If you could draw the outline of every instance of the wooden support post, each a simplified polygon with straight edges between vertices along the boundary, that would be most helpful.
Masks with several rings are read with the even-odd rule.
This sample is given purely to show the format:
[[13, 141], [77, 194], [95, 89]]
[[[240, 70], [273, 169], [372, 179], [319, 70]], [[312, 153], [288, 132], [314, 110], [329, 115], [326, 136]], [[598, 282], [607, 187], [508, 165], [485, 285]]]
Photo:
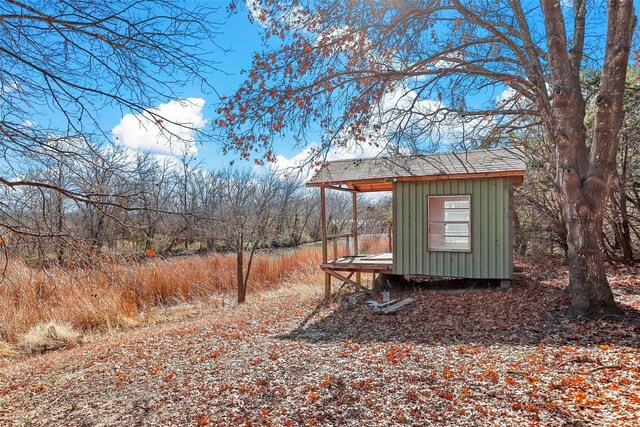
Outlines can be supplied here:
[[353, 205], [353, 235], [354, 247], [354, 251], [353, 255], [358, 255], [359, 251], [358, 242], [358, 224], [357, 201], [357, 193], [353, 191], [352, 195]]
[[358, 289], [370, 295], [373, 294], [373, 291], [358, 283], [348, 278], [351, 276], [346, 277], [339, 273], [338, 272], [327, 269], [325, 269], [325, 273], [326, 272], [340, 281], [350, 284], [356, 289]]
[[345, 249], [344, 256], [348, 256], [351, 255], [350, 244], [350, 235], [348, 234], [346, 234], [345, 239]]
[[333, 249], [333, 258], [334, 260], [338, 259], [338, 236], [334, 236], [332, 237]]
[[[323, 264], [326, 264], [328, 260], [327, 247], [327, 234], [326, 213], [326, 209], [325, 188], [320, 186], [321, 221], [322, 239], [322, 260]], [[331, 293], [331, 277], [325, 270], [325, 299], [329, 300]]]
[[[352, 194], [353, 218], [353, 236], [354, 248], [353, 255], [359, 255], [358, 234], [358, 223], [357, 200], [357, 193], [354, 191]], [[356, 271], [355, 281], [359, 284], [361, 284], [361, 273]]]

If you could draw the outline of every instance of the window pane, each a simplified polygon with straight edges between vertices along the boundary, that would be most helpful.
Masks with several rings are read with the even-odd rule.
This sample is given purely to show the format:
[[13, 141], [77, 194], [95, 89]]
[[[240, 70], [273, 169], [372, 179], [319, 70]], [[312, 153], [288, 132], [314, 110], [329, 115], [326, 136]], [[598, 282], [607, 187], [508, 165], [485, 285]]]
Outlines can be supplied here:
[[430, 223], [429, 228], [429, 233], [437, 234], [440, 235], [444, 235], [445, 233], [445, 228], [446, 226], [444, 222], [436, 222], [434, 223]]
[[429, 211], [428, 213], [430, 221], [442, 221], [445, 219], [444, 206], [444, 199], [439, 197], [429, 197]]
[[445, 246], [447, 249], [464, 250], [468, 250], [469, 246], [469, 237], [445, 237]]
[[455, 200], [446, 200], [444, 201], [444, 205], [445, 209], [469, 209], [470, 207], [470, 200], [457, 199]]
[[447, 221], [469, 221], [469, 210], [467, 209], [461, 209], [463, 210], [457, 209], [459, 210], [445, 210], [444, 215], [444, 220]]
[[445, 224], [445, 236], [457, 236], [468, 237], [469, 233], [469, 223], [464, 223], [462, 224]]
[[428, 250], [445, 251], [466, 251], [470, 250], [470, 196], [465, 195], [461, 196], [430, 196], [428, 199]]
[[444, 235], [440, 235], [430, 234], [429, 239], [429, 247], [433, 249], [441, 249], [446, 248], [446, 244], [445, 237]]

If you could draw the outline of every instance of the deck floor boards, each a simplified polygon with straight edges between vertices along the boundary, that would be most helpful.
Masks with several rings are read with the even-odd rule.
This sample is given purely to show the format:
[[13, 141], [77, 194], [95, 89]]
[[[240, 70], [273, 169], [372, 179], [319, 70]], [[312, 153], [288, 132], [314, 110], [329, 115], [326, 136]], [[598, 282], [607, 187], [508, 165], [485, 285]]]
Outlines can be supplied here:
[[382, 254], [368, 255], [362, 255], [348, 256], [335, 259], [321, 265], [323, 269], [325, 268], [338, 271], [374, 272], [392, 272], [393, 260], [391, 253], [380, 253]]

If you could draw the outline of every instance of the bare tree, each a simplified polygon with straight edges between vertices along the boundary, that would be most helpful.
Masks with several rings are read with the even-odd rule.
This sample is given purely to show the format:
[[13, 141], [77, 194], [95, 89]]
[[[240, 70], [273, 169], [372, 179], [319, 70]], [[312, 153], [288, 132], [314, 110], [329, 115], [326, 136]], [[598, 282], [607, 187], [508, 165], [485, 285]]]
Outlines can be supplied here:
[[633, 240], [638, 240], [637, 233], [631, 232], [638, 229], [637, 218], [634, 222], [633, 214], [637, 215], [640, 205], [636, 204], [630, 195], [638, 185], [640, 178], [640, 165], [636, 159], [640, 149], [640, 97], [638, 81], [640, 77], [637, 69], [630, 69], [628, 77], [624, 103], [625, 121], [620, 134], [620, 147], [618, 155], [618, 167], [616, 171], [615, 183], [611, 197], [609, 223], [613, 230], [615, 243], [612, 248], [621, 253], [619, 259], [629, 264], [634, 262]]
[[140, 208], [135, 214], [131, 221], [135, 228], [143, 233], [144, 245], [146, 251], [153, 251], [159, 248], [153, 244], [157, 235], [166, 219], [166, 212], [170, 210], [171, 201], [177, 196], [177, 184], [172, 173], [170, 161], [166, 159], [161, 161], [149, 154], [138, 153], [135, 158], [134, 174], [128, 182], [130, 187], [127, 191], [133, 195], [133, 205]]
[[180, 158], [179, 168], [175, 174], [176, 188], [179, 199], [175, 211], [180, 213], [181, 221], [169, 247], [170, 250], [179, 242], [184, 242], [185, 249], [189, 249], [189, 244], [194, 241], [195, 235], [194, 223], [196, 219], [195, 215], [197, 202], [196, 203], [197, 192], [194, 186], [194, 177], [198, 168], [196, 161], [195, 156], [185, 153]]
[[[239, 150], [245, 157], [257, 152], [271, 160], [273, 140], [288, 130], [302, 144], [308, 130], [319, 127], [324, 140], [315, 153], [323, 154], [331, 145], [353, 141], [384, 145], [381, 134], [397, 144], [407, 141], [463, 141], [462, 147], [503, 143], [510, 138], [504, 134], [533, 126], [542, 126], [556, 156], [556, 181], [567, 231], [569, 270], [569, 289], [573, 297], [570, 310], [575, 316], [593, 316], [617, 310], [603, 266], [602, 230], [603, 216], [614, 176], [619, 133], [623, 119], [623, 93], [633, 31], [636, 21], [632, 0], [608, 1], [605, 13], [586, 0], [575, 0], [569, 4], [558, 0], [542, 0], [540, 4], [514, 0], [483, 2], [452, 0], [403, 2], [318, 2], [269, 0], [253, 3], [253, 13], [265, 28], [265, 50], [256, 56], [246, 82], [219, 110], [222, 116], [216, 123], [225, 127], [230, 150]], [[579, 75], [586, 61], [602, 72], [595, 104], [594, 127], [588, 130], [585, 125], [586, 104]], [[450, 129], [458, 129], [458, 135], [446, 134]], [[592, 133], [591, 146], [587, 144], [587, 133]]]
[[100, 252], [106, 244], [113, 249], [116, 245], [117, 229], [123, 227], [127, 220], [125, 213], [119, 206], [129, 206], [132, 201], [132, 195], [126, 193], [127, 184], [132, 178], [133, 165], [129, 158], [129, 154], [122, 148], [109, 146], [108, 148], [95, 147], [91, 150], [100, 155], [94, 155], [91, 162], [80, 161], [72, 164], [68, 172], [70, 183], [81, 194], [96, 194], [92, 197], [97, 203], [85, 202], [76, 202], [79, 217], [78, 226], [78, 237], [87, 240], [92, 252]]
[[[252, 172], [241, 172], [228, 169], [222, 172], [221, 182], [224, 186], [218, 212], [223, 221], [219, 231], [219, 238], [225, 242], [228, 249], [236, 253], [236, 276], [238, 288], [238, 303], [244, 303], [246, 299], [247, 287], [253, 260], [256, 250], [265, 245], [274, 222], [276, 202], [276, 196], [279, 190], [280, 182], [274, 174], [263, 176], [257, 175]], [[248, 259], [244, 259], [248, 253]]]
[[[210, 88], [204, 75], [214, 67], [210, 49], [214, 42], [214, 29], [210, 19], [212, 9], [197, 6], [193, 3], [169, 0], [104, 1], [94, 0], [8, 0], [0, 3], [0, 26], [2, 33], [0, 40], [0, 153], [3, 165], [0, 177], [0, 186], [14, 190], [28, 186], [56, 192], [60, 198], [97, 206], [114, 195], [96, 194], [96, 188], [84, 185], [68, 188], [60, 182], [37, 179], [25, 179], [27, 172], [37, 169], [38, 165], [54, 163], [66, 167], [83, 163], [85, 168], [95, 168], [101, 166], [104, 153], [96, 148], [110, 144], [111, 130], [104, 127], [103, 112], [113, 109], [122, 113], [138, 113], [161, 128], [172, 124], [172, 117], [162, 117], [152, 108], [162, 102], [180, 97], [178, 90], [189, 84], [201, 84], [203, 88]], [[3, 217], [0, 226], [13, 232], [32, 232], [16, 226]], [[60, 200], [57, 204], [59, 212], [63, 204]]]

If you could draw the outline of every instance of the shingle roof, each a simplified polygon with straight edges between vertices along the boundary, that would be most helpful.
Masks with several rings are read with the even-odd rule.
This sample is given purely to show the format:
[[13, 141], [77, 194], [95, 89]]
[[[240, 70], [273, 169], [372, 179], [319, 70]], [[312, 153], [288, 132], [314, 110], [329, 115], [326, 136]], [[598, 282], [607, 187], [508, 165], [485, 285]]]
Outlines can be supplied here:
[[525, 171], [525, 155], [519, 148], [499, 148], [497, 149], [485, 149], [462, 152], [436, 153], [432, 154], [340, 160], [331, 162], [315, 174], [306, 184], [310, 185], [327, 184], [337, 184], [354, 181], [407, 177], [421, 177], [451, 175], [492, 173]]

